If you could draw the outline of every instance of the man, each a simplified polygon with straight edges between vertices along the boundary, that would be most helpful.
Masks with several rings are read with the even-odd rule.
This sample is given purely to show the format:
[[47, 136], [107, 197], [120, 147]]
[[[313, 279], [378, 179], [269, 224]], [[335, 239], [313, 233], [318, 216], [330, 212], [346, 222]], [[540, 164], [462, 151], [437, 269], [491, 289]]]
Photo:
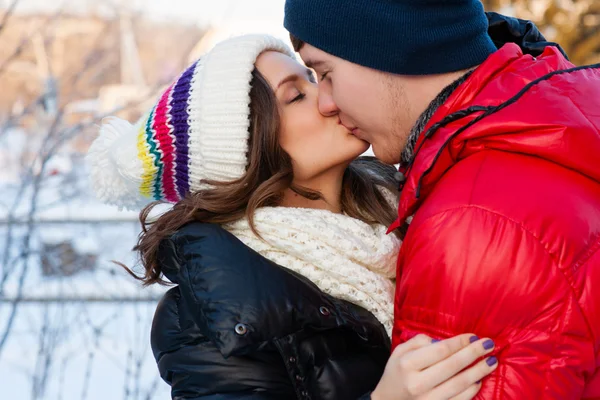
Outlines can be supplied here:
[[[487, 33], [489, 23], [479, 0], [286, 0], [285, 25], [304, 62], [315, 70], [319, 78], [319, 109], [323, 115], [336, 115], [354, 135], [372, 144], [375, 155], [387, 164], [401, 163], [399, 216], [390, 231], [410, 223], [399, 257], [393, 347], [420, 332], [440, 338], [471, 331], [495, 340], [499, 368], [485, 380], [478, 399], [600, 399], [600, 293], [600, 208], [600, 65], [574, 67], [555, 45], [547, 47], [539, 33], [533, 42], [521, 36], [519, 45], [510, 42], [498, 49]], [[531, 35], [532, 25], [512, 19], [503, 21], [511, 35], [521, 27]], [[499, 16], [489, 15], [494, 25]]]

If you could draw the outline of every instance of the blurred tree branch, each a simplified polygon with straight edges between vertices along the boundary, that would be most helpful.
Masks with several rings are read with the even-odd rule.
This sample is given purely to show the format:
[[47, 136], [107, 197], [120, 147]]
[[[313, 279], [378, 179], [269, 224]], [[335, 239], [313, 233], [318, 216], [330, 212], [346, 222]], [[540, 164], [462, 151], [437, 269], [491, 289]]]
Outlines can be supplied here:
[[[147, 344], [139, 341], [148, 329], [137, 312], [135, 339], [120, 353], [101, 346], [125, 307], [144, 307], [143, 317], [150, 316], [156, 294], [126, 293], [117, 298], [98, 278], [100, 292], [86, 293], [77, 296], [43, 290], [30, 293], [33, 278], [69, 289], [78, 294], [75, 280], [63, 277], [39, 278], [36, 270], [46, 248], [42, 231], [53, 231], [54, 227], [40, 226], [40, 212], [56, 204], [83, 195], [82, 173], [70, 177], [71, 169], [81, 171], [81, 162], [92, 132], [104, 117], [137, 109], [168, 80], [171, 69], [178, 73], [181, 61], [199, 38], [197, 28], [190, 31], [171, 26], [161, 27], [163, 33], [177, 29], [175, 36], [182, 39], [173, 44], [172, 36], [154, 33], [155, 25], [134, 20], [142, 15], [130, 14], [129, 37], [144, 44], [125, 54], [139, 53], [144, 75], [150, 83], [143, 88], [129, 86], [120, 80], [120, 68], [127, 67], [118, 48], [123, 38], [118, 19], [66, 15], [60, 10], [49, 16], [24, 16], [14, 12], [19, 0], [12, 0], [9, 10], [0, 17], [4, 50], [0, 49], [0, 83], [4, 88], [1, 100], [12, 99], [0, 108], [0, 140], [5, 140], [18, 168], [18, 180], [1, 189], [9, 189], [0, 204], [1, 223], [0, 268], [0, 360], [15, 363], [12, 345], [23, 345], [23, 320], [30, 329], [28, 335], [37, 342], [28, 347], [36, 350], [25, 364], [15, 366], [28, 377], [31, 399], [57, 398], [48, 391], [59, 390], [58, 399], [71, 379], [64, 370], [70, 363], [69, 357], [78, 357], [82, 364], [77, 377], [81, 399], [92, 397], [93, 371], [101, 357], [108, 360], [127, 373], [125, 400], [152, 399], [161, 380], [156, 374], [147, 383], [143, 363], [148, 355]], [[84, 338], [84, 346], [69, 356], [59, 351], [72, 334], [69, 329]], [[101, 318], [89, 309], [119, 301], [111, 318]], [[76, 317], [87, 316], [70, 324], [58, 312], [50, 315], [51, 310], [73, 309], [81, 305]], [[24, 140], [14, 151], [10, 144], [16, 130]], [[98, 268], [101, 277], [114, 277], [114, 271]], [[56, 174], [54, 168], [66, 159], [70, 163]], [[41, 312], [39, 322], [32, 318], [29, 309]], [[58, 185], [68, 186], [69, 190], [53, 190]], [[57, 379], [58, 389], [50, 382]], [[12, 83], [12, 92], [6, 88]], [[65, 230], [64, 224], [56, 230]]]
[[0, 22], [0, 35], [2, 34], [9, 19], [13, 14], [20, 0], [13, 0], [12, 2], [6, 10]]
[[486, 10], [510, 14], [519, 18], [532, 20], [549, 40], [559, 43], [565, 50], [572, 62], [577, 65], [584, 65], [600, 62], [600, 2], [596, 0], [483, 0]]

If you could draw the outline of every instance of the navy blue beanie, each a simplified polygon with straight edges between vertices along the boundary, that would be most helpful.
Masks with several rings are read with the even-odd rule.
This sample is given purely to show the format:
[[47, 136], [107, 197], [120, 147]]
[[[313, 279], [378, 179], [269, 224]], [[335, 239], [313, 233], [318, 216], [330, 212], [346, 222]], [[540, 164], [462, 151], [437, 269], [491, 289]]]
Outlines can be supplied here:
[[452, 72], [467, 69], [480, 64], [497, 49], [488, 35], [488, 20], [484, 12], [483, 6], [479, 0], [286, 0], [284, 26], [295, 37], [330, 54], [360, 65], [387, 72], [406, 75], [425, 75]]

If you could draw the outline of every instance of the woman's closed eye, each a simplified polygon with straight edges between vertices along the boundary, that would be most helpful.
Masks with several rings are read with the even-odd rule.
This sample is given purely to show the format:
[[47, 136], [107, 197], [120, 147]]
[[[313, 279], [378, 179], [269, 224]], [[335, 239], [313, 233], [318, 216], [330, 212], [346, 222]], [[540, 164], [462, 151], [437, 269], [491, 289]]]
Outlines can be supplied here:
[[296, 96], [287, 103], [290, 104], [300, 101], [306, 97], [306, 94], [299, 92], [297, 96]]

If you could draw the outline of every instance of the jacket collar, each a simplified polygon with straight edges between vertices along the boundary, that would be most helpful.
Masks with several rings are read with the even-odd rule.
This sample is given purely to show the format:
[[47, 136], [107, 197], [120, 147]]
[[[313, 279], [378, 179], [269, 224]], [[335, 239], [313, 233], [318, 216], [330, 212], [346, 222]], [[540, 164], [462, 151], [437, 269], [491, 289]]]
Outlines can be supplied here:
[[[388, 340], [387, 334], [374, 316], [363, 309], [324, 293], [306, 277], [273, 263], [246, 246], [233, 235], [217, 225], [195, 222], [183, 227], [170, 238], [162, 241], [159, 256], [165, 277], [177, 284], [181, 298], [200, 331], [211, 341], [224, 357], [243, 355], [269, 345], [273, 339], [319, 331], [344, 328], [354, 332], [365, 342], [380, 343]], [[243, 332], [238, 332], [237, 327], [243, 328]]]
[[[415, 156], [411, 164], [400, 166], [406, 178], [403, 184], [399, 207], [399, 219], [389, 228], [389, 232], [402, 225], [408, 215], [412, 215], [431, 192], [434, 186], [449, 168], [462, 159], [478, 151], [495, 149], [533, 155], [554, 161], [568, 159], [567, 166], [582, 171], [589, 170], [573, 149], [586, 147], [584, 140], [599, 147], [598, 132], [600, 123], [598, 119], [589, 124], [585, 135], [566, 135], [566, 124], [577, 125], [588, 119], [584, 116], [578, 121], [560, 119], [559, 115], [544, 114], [540, 120], [540, 110], [560, 104], [573, 111], [573, 117], [581, 113], [563, 93], [572, 83], [566, 76], [578, 69], [568, 62], [556, 47], [548, 47], [539, 58], [524, 54], [518, 45], [509, 43], [493, 54], [440, 106], [425, 127], [416, 144]], [[593, 93], [600, 93], [600, 71], [592, 67], [580, 67], [592, 71], [581, 75], [580, 83]], [[600, 166], [589, 174], [600, 179]], [[562, 142], [563, 146], [548, 147], [548, 142]], [[530, 95], [530, 90], [543, 85], [543, 92], [536, 90], [534, 95]], [[581, 97], [577, 97], [577, 101], [587, 101]], [[587, 163], [598, 164], [588, 159]]]

